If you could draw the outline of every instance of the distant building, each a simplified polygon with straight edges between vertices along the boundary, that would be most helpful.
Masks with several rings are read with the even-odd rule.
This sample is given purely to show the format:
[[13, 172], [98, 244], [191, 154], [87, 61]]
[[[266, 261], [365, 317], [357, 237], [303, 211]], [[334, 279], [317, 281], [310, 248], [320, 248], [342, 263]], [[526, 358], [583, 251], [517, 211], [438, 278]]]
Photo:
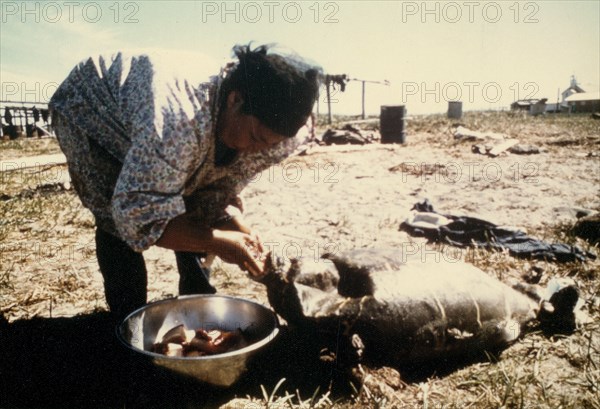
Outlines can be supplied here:
[[576, 113], [585, 112], [600, 112], [600, 92], [583, 92], [579, 93], [576, 93], [569, 96], [565, 99], [567, 105], [570, 112]]
[[546, 110], [546, 106], [547, 98], [540, 99], [525, 99], [516, 101], [511, 104], [511, 110], [525, 111], [532, 115], [536, 115], [544, 113]]
[[545, 112], [548, 113], [560, 113], [563, 109], [562, 107], [561, 109], [561, 104], [560, 102], [557, 102], [553, 103], [546, 103]]
[[588, 93], [578, 85], [575, 76], [571, 76], [570, 86], [561, 93], [562, 102], [548, 103], [547, 98], [537, 99], [529, 99], [517, 100], [511, 104], [511, 110], [517, 110], [526, 111], [532, 115], [536, 115], [545, 113], [568, 112], [600, 112], [600, 93], [596, 92]]
[[582, 88], [578, 86], [575, 76], [571, 76], [571, 79], [570, 86], [562, 92], [561, 96], [562, 96], [563, 105], [567, 105], [563, 103], [566, 101], [565, 100], [572, 95], [579, 93], [583, 93], [585, 92]]

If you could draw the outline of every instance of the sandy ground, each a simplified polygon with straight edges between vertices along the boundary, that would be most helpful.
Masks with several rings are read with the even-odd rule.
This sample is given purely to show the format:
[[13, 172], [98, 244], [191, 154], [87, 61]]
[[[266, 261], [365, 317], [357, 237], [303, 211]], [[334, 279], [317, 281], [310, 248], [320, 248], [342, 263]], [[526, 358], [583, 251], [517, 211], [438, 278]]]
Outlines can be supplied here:
[[[453, 140], [449, 121], [442, 119], [413, 125], [405, 145], [381, 145], [317, 147], [264, 172], [244, 190], [247, 221], [259, 232], [266, 246], [280, 256], [293, 257], [299, 254], [319, 257], [325, 253], [361, 247], [390, 246], [419, 252], [425, 262], [439, 262], [440, 256], [452, 259], [463, 257], [501, 279], [527, 274], [534, 265], [544, 270], [543, 284], [555, 273], [577, 277], [584, 270], [589, 277], [597, 277], [599, 261], [584, 266], [560, 266], [547, 262], [512, 261], [506, 254], [498, 257], [479, 252], [468, 255], [443, 248], [436, 254], [431, 246], [398, 230], [400, 223], [406, 219], [415, 203], [427, 198], [439, 213], [476, 216], [500, 224], [521, 227], [534, 236], [554, 241], [566, 238], [564, 227], [575, 223], [577, 210], [600, 210], [600, 161], [598, 156], [600, 128], [597, 124], [583, 137], [576, 129], [534, 118], [516, 120], [503, 127], [508, 136], [543, 147], [545, 152], [535, 155], [506, 154], [493, 158], [471, 152], [471, 143]], [[0, 274], [0, 310], [9, 323], [37, 317], [67, 317], [105, 309], [101, 278], [95, 264], [92, 217], [79, 203], [72, 190], [31, 198], [29, 213], [17, 208], [26, 198], [22, 192], [35, 184], [62, 181], [66, 173], [64, 166], [58, 166], [42, 175], [22, 171], [3, 174], [4, 193], [11, 197], [22, 195], [23, 199], [7, 200], [3, 211], [14, 216], [0, 231], [2, 254]], [[145, 253], [149, 271], [148, 299], [155, 300], [176, 295], [178, 278], [172, 253], [159, 248], [153, 248]], [[264, 288], [246, 277], [238, 268], [215, 261], [213, 283], [220, 293], [251, 299], [267, 305]], [[593, 316], [598, 319], [598, 286], [589, 284], [583, 292]], [[2, 161], [20, 163], [17, 151], [6, 150]], [[582, 247], [594, 251], [590, 244], [570, 238]], [[473, 120], [466, 124], [472, 128], [482, 124]], [[46, 207], [48, 202], [54, 206], [50, 215]], [[416, 396], [418, 391], [407, 389]]]

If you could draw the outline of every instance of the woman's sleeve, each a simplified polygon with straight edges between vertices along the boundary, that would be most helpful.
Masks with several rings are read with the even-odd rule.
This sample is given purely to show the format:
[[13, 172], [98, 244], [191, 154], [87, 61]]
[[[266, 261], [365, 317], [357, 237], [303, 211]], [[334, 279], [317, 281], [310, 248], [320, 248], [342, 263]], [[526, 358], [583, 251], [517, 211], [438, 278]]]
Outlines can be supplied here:
[[113, 194], [112, 207], [113, 219], [121, 237], [136, 251], [142, 251], [153, 245], [162, 235], [169, 221], [179, 215], [185, 213], [186, 209], [182, 195], [185, 184], [189, 176], [198, 165], [200, 159], [197, 139], [193, 129], [186, 129], [181, 124], [173, 131], [176, 135], [163, 131], [163, 138], [153, 137], [137, 138], [127, 154]]
[[204, 92], [197, 93], [190, 83], [167, 69], [161, 69], [160, 58], [149, 58], [144, 55], [132, 60], [130, 72], [120, 91], [120, 95], [123, 113], [132, 142], [115, 187], [112, 200], [112, 216], [120, 236], [136, 251], [142, 251], [153, 245], [162, 235], [170, 220], [186, 212], [183, 194], [186, 181], [201, 165], [206, 157], [207, 144], [203, 142], [210, 127], [209, 102]]
[[170, 97], [170, 103], [162, 106], [156, 104], [159, 115], [154, 114], [154, 106], [141, 107], [139, 111], [132, 115], [134, 119], [131, 130], [133, 135], [131, 147], [126, 157], [113, 194], [112, 205], [112, 214], [117, 229], [121, 237], [136, 251], [142, 251], [153, 245], [162, 235], [170, 220], [186, 212], [185, 204], [182, 196], [185, 184], [189, 176], [200, 165], [204, 151], [200, 147], [198, 132], [193, 119], [179, 108], [179, 104]]

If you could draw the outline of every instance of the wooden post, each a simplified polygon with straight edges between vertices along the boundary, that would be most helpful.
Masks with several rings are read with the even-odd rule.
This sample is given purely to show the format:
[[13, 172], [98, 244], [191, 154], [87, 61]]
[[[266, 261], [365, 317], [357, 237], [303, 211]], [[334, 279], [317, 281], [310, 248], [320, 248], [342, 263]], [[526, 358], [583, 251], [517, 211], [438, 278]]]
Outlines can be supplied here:
[[328, 111], [328, 124], [331, 125], [332, 121], [331, 107], [330, 90], [330, 81], [327, 81], [326, 84], [327, 99]]
[[363, 79], [362, 84], [362, 119], [363, 119], [367, 118], [365, 116], [365, 82]]
[[390, 86], [389, 81], [385, 80], [381, 81], [377, 81], [363, 80], [355, 78], [354, 78], [347, 80], [350, 81], [360, 81], [362, 86], [362, 110], [361, 115], [362, 119], [366, 119], [366, 83], [382, 84], [383, 85]]

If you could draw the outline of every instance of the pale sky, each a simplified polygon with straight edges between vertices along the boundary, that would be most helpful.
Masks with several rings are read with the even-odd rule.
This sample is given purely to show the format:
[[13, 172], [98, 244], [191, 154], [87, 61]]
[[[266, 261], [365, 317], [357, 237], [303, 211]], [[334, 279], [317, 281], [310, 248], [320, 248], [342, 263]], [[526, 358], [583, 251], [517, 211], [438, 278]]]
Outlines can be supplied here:
[[[571, 75], [575, 75], [580, 86], [590, 92], [600, 90], [600, 1], [458, 1], [454, 2], [392, 1], [319, 2], [267, 1], [248, 2], [74, 1], [2, 1], [0, 5], [0, 66], [1, 100], [46, 101], [75, 64], [85, 58], [107, 51], [156, 48], [169, 50], [174, 65], [182, 65], [193, 74], [194, 64], [199, 65], [198, 72], [212, 70], [230, 59], [232, 45], [240, 43], [278, 43], [319, 64], [330, 74], [347, 74], [352, 78], [390, 82], [390, 86], [367, 84], [367, 114], [378, 114], [381, 105], [406, 105], [409, 114], [445, 112], [449, 100], [461, 99], [464, 110], [507, 108], [513, 100], [520, 98], [548, 98], [550, 103], [556, 101], [557, 91], [568, 87]], [[350, 82], [345, 93], [335, 93], [334, 113], [361, 114], [361, 87], [359, 82]], [[325, 103], [320, 103], [320, 112], [325, 113]]]

